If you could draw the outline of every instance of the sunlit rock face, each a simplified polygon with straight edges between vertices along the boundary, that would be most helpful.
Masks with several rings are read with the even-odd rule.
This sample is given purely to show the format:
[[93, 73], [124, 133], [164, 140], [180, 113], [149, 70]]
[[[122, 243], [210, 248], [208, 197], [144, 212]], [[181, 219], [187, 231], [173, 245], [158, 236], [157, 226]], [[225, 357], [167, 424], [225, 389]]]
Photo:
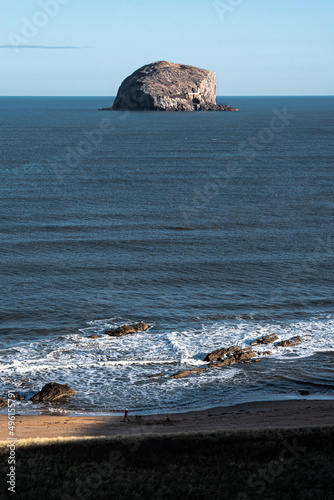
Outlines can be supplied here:
[[226, 105], [216, 105], [216, 99], [217, 85], [216, 76], [214, 72], [183, 64], [176, 64], [165, 61], [159, 61], [142, 67], [124, 80], [120, 87], [112, 109], [117, 110], [146, 110], [169, 111], [236, 111], [236, 109]]

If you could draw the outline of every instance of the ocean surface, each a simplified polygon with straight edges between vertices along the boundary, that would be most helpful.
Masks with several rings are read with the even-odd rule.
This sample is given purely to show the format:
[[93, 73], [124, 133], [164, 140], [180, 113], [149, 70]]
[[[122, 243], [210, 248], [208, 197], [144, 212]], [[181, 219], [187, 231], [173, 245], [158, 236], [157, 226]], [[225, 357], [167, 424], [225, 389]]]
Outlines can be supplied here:
[[[205, 113], [99, 112], [98, 108], [110, 106], [112, 98], [12, 98], [0, 98], [0, 139], [1, 211], [0, 396], [12, 389], [27, 397], [17, 405], [19, 413], [56, 412], [99, 414], [122, 411], [126, 405], [131, 413], [170, 412], [257, 400], [334, 397], [334, 217], [334, 97], [219, 97], [218, 101], [241, 109], [238, 113], [209, 112]], [[201, 366], [207, 353], [222, 346], [237, 345], [246, 346], [259, 336], [276, 332], [281, 340], [300, 334], [305, 342], [293, 348], [273, 348], [273, 354], [252, 365], [238, 365], [176, 380], [168, 377], [180, 369]], [[68, 383], [78, 395], [58, 404], [35, 405], [28, 399], [48, 382]], [[141, 320], [149, 322], [150, 330], [118, 339], [103, 335], [107, 328]], [[161, 379], [148, 377], [163, 372]], [[310, 391], [310, 396], [302, 396], [299, 391]], [[94, 334], [102, 334], [97, 340], [88, 337]]]

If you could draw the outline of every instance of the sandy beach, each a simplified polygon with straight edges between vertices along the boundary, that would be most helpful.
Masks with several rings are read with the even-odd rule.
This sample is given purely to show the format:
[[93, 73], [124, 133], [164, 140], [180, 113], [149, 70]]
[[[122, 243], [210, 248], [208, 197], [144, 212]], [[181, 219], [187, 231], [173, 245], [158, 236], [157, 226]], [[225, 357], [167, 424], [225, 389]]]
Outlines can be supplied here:
[[[320, 426], [330, 426], [334, 424], [334, 400], [294, 400], [292, 401], [277, 401], [245, 403], [230, 407], [220, 407], [206, 410], [166, 415], [145, 415], [138, 419], [134, 414], [129, 413], [130, 422], [123, 422], [121, 416], [85, 417], [87, 416], [74, 417], [59, 415], [17, 415], [15, 435], [16, 439], [24, 439], [68, 437], [97, 437], [119, 435], [184, 433], [204, 431], [252, 429], [305, 427]], [[7, 415], [0, 415], [0, 441], [8, 440], [7, 422]]]

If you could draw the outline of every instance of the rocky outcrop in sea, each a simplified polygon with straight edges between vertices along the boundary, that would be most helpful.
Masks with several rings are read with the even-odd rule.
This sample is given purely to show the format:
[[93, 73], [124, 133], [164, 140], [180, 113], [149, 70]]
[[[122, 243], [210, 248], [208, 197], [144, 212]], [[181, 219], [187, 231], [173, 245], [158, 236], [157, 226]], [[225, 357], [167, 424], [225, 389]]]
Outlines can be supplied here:
[[142, 331], [146, 331], [149, 327], [149, 326], [146, 322], [142, 321], [141, 322], [132, 324], [131, 325], [125, 324], [115, 329], [109, 329], [104, 333], [106, 334], [113, 337], [120, 337], [126, 335], [133, 334]]
[[229, 106], [216, 104], [217, 81], [215, 72], [183, 64], [177, 64], [165, 61], [159, 61], [141, 67], [123, 81], [119, 89], [112, 108], [104, 108], [103, 110], [132, 110], [180, 111], [237, 111], [237, 109]]
[[56, 383], [49, 383], [44, 386], [41, 391], [40, 391], [31, 398], [31, 402], [52, 402], [61, 399], [65, 397], [71, 396], [77, 393], [67, 385], [60, 384]]
[[[170, 378], [176, 379], [190, 376], [195, 374], [199, 374], [211, 369], [230, 366], [236, 363], [240, 363], [249, 364], [260, 361], [262, 356], [270, 356], [273, 351], [253, 351], [252, 347], [243, 348], [239, 346], [230, 346], [232, 347], [218, 349], [208, 354], [203, 361], [210, 363], [203, 367], [188, 369], [184, 369], [171, 375]], [[275, 334], [271, 334], [259, 338], [250, 343], [251, 346], [266, 345], [274, 343], [279, 337]], [[282, 347], [291, 347], [299, 344], [303, 342], [303, 337], [297, 336], [290, 339], [279, 342], [275, 344], [275, 348]]]

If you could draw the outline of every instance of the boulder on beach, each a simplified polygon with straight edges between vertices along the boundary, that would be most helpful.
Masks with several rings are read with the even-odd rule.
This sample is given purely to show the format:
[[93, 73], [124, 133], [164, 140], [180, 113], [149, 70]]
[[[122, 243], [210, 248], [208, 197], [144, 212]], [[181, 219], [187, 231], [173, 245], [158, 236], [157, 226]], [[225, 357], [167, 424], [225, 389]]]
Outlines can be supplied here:
[[77, 393], [67, 385], [64, 385], [56, 383], [49, 383], [44, 386], [41, 391], [34, 395], [31, 399], [32, 402], [52, 402], [66, 397], [71, 396]]
[[131, 111], [135, 110], [166, 111], [239, 111], [227, 105], [216, 105], [217, 84], [215, 72], [188, 65], [171, 63], [167, 61], [158, 61], [141, 67], [123, 81], [119, 89], [112, 108], [106, 108], [102, 110], [126, 110]]
[[264, 345], [270, 344], [274, 342], [279, 339], [278, 335], [274, 334], [270, 334], [265, 336], [260, 337], [251, 343], [251, 345], [253, 345], [266, 344]]
[[115, 337], [120, 337], [122, 336], [136, 333], [140, 331], [146, 331], [149, 327], [149, 325], [145, 322], [141, 321], [141, 322], [128, 325], [129, 324], [125, 324], [117, 328], [109, 329], [104, 333], [108, 335]]
[[282, 341], [276, 344], [277, 346], [282, 347], [289, 347], [297, 345], [303, 342], [303, 338], [299, 336], [295, 336], [290, 339]]

